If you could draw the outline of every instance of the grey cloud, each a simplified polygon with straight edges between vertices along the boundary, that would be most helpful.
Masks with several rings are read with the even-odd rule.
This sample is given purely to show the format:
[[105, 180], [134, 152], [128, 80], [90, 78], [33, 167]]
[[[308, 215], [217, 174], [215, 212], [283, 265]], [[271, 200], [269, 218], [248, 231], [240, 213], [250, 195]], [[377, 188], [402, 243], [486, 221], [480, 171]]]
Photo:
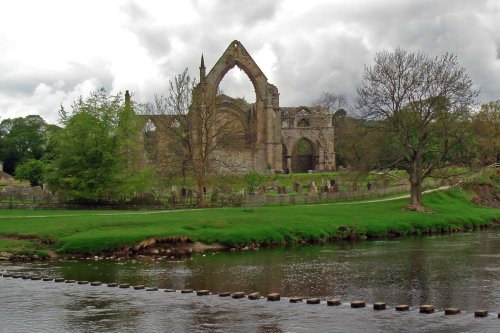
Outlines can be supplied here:
[[159, 24], [153, 20], [151, 16], [144, 7], [142, 7], [134, 1], [130, 1], [121, 8], [128, 18], [126, 25], [126, 28], [136, 35], [140, 44], [155, 58], [159, 58], [163, 57], [170, 52], [172, 47], [169, 38], [170, 35], [175, 35], [175, 33], [168, 33], [170, 32], [164, 24]]
[[3, 73], [0, 77], [0, 90], [6, 94], [21, 95], [31, 95], [36, 87], [41, 83], [47, 84], [49, 86], [56, 87], [60, 90], [67, 92], [71, 91], [77, 85], [85, 80], [94, 79], [101, 83], [105, 89], [109, 89], [112, 87], [113, 77], [109, 71], [104, 70], [107, 66], [101, 62], [95, 62], [91, 64], [84, 64], [76, 62], [69, 62], [66, 69], [57, 71], [51, 70], [41, 70], [37, 72], [27, 72], [19, 74]]
[[262, 21], [267, 21], [271, 20], [279, 9], [282, 1], [254, 0], [247, 0], [233, 1], [221, 0], [209, 1], [195, 0], [191, 2], [201, 15], [215, 23], [221, 25], [238, 23], [244, 26], [254, 25]]

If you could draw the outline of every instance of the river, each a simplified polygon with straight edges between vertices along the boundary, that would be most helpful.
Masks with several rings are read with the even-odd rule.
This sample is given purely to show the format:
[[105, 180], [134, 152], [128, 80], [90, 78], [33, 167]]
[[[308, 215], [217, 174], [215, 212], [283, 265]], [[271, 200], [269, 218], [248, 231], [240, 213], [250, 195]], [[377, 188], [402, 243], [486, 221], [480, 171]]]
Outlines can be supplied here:
[[[500, 332], [500, 320], [496, 317], [500, 308], [500, 228], [441, 236], [431, 236], [323, 245], [312, 245], [239, 252], [207, 252], [182, 261], [114, 260], [59, 260], [18, 264], [0, 263], [0, 272], [58, 276], [66, 279], [100, 281], [105, 284], [98, 287], [73, 283], [58, 283], [0, 276], [0, 332], [138, 332], [375, 332], [379, 331], [418, 332]], [[260, 292], [263, 296], [271, 292], [279, 292], [283, 298], [278, 302], [259, 300], [223, 298], [216, 295], [204, 296], [156, 291], [110, 288], [105, 285], [112, 282], [175, 289], [208, 289], [215, 293], [226, 291]], [[290, 296], [319, 297], [323, 300], [320, 305], [292, 304], [285, 298]], [[433, 304], [437, 310], [434, 314], [420, 314], [417, 307], [421, 304]], [[385, 301], [389, 309], [381, 311], [373, 311], [371, 303]], [[354, 300], [366, 300], [367, 308], [351, 309], [350, 302]], [[343, 303], [339, 307], [327, 306], [325, 300], [338, 297]], [[457, 315], [444, 315], [443, 308], [458, 307], [462, 312]], [[474, 310], [487, 309], [491, 313], [485, 318], [474, 318]], [[410, 312], [395, 312], [395, 304], [410, 304]]]

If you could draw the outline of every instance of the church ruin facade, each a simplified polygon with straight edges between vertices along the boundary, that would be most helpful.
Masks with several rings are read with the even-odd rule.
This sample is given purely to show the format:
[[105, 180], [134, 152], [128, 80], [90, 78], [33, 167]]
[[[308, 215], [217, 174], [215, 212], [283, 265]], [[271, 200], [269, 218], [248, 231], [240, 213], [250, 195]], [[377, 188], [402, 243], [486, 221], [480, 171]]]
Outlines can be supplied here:
[[[201, 62], [199, 83], [192, 90], [192, 102], [188, 112], [202, 112], [211, 96], [217, 96], [216, 103], [217, 111], [236, 120], [240, 130], [239, 134], [232, 136], [217, 154], [220, 159], [237, 166], [232, 172], [243, 173], [253, 170], [260, 172], [292, 173], [307, 172], [311, 170], [319, 172], [335, 170], [334, 128], [332, 122], [332, 116], [327, 109], [317, 106], [280, 107], [278, 88], [269, 82], [265, 75], [244, 47], [239, 41], [233, 41], [207, 74], [203, 58]], [[224, 95], [217, 95], [219, 86], [226, 73], [236, 66], [245, 72], [254, 87], [256, 98], [255, 103], [250, 103]], [[168, 130], [169, 123], [168, 116], [143, 116], [145, 121], [153, 122], [158, 130]]]

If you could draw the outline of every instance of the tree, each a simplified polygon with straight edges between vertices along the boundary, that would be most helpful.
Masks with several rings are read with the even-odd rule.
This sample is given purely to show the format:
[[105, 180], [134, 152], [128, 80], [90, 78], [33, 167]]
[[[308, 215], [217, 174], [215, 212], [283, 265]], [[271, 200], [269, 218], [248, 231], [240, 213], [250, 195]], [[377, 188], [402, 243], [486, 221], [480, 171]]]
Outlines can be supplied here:
[[207, 91], [202, 83], [194, 87], [186, 68], [183, 73], [176, 76], [175, 80], [170, 82], [170, 92], [167, 102], [170, 110], [174, 116], [176, 125], [172, 132], [180, 142], [185, 152], [186, 164], [186, 170], [192, 175], [198, 188], [198, 207], [206, 207], [204, 187], [207, 185], [209, 176], [219, 173], [221, 169], [232, 167], [231, 162], [237, 165], [237, 161], [228, 161], [224, 159], [222, 152], [226, 148], [241, 135], [243, 131], [241, 124], [235, 116], [218, 110], [218, 96], [217, 91]]
[[16, 166], [15, 179], [28, 180], [32, 186], [41, 186], [43, 182], [44, 172], [45, 172], [46, 164], [40, 160], [30, 159]]
[[500, 163], [500, 100], [496, 101], [491, 101], [481, 105], [481, 110], [473, 116], [472, 125], [474, 136], [477, 142], [477, 152], [476, 156], [478, 164]]
[[422, 209], [422, 181], [435, 170], [448, 165], [457, 157], [469, 137], [467, 124], [470, 119], [471, 107], [479, 92], [473, 89], [473, 83], [463, 67], [459, 66], [455, 55], [447, 54], [432, 59], [421, 53], [410, 53], [398, 48], [393, 52], [383, 51], [375, 54], [375, 64], [364, 68], [362, 85], [358, 90], [357, 105], [366, 119], [376, 119], [391, 140], [391, 146], [398, 158], [394, 164], [407, 171], [411, 187], [410, 209]]
[[0, 158], [4, 163], [4, 170], [9, 173], [14, 173], [18, 164], [30, 159], [40, 159], [45, 151], [47, 143], [47, 130], [49, 126], [39, 115], [30, 115], [29, 116], [10, 119], [4, 119], [0, 124]]
[[317, 100], [313, 101], [312, 105], [316, 106], [320, 106], [328, 109], [333, 116], [338, 110], [343, 110], [345, 115], [345, 108], [347, 103], [347, 99], [345, 95], [341, 93], [323, 92], [321, 96]]
[[[163, 129], [167, 138], [163, 156], [168, 169], [184, 175], [191, 175], [198, 189], [198, 207], [206, 207], [205, 193], [204, 189], [207, 185], [210, 176], [220, 173], [222, 169], [232, 167], [231, 163], [224, 159], [223, 152], [233, 141], [238, 143], [243, 131], [241, 124], [235, 116], [225, 112], [218, 111], [218, 101], [220, 97], [216, 91], [206, 91], [204, 85], [196, 85], [196, 81], [192, 80], [186, 68], [182, 73], [177, 75], [169, 83], [169, 93], [167, 97], [155, 96], [155, 103], [149, 103], [145, 108], [145, 113], [154, 114], [162, 114], [167, 116], [167, 128]], [[192, 97], [196, 95], [196, 101]]]
[[60, 120], [64, 127], [55, 135], [54, 142], [55, 157], [49, 168], [48, 182], [51, 188], [67, 194], [70, 198], [92, 200], [115, 198], [132, 195], [136, 192], [142, 192], [147, 188], [148, 184], [147, 170], [138, 169], [137, 155], [140, 148], [134, 139], [138, 132], [138, 123], [131, 109], [129, 97], [124, 105], [123, 94], [109, 95], [102, 89], [93, 93], [86, 99], [81, 98], [72, 104], [72, 113], [67, 113], [62, 107], [60, 113]]

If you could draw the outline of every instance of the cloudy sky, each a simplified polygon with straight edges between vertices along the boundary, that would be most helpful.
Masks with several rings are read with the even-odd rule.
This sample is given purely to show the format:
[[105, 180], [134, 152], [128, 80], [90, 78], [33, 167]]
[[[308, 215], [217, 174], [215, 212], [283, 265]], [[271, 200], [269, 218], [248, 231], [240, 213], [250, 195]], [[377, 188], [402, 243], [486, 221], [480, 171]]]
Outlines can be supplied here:
[[[481, 92], [478, 102], [500, 99], [500, 0], [376, 0], [322, 1], [222, 0], [162, 1], [66, 1], [15, 0], [2, 2], [0, 13], [0, 119], [39, 114], [50, 122], [56, 123], [60, 104], [68, 106], [79, 96], [101, 87], [113, 92], [131, 90], [136, 101], [149, 102], [155, 93], [166, 93], [169, 79], [188, 66], [192, 75], [197, 75], [201, 52], [209, 70], [233, 39], [241, 41], [271, 82], [279, 88], [281, 106], [307, 105], [324, 91], [343, 93], [352, 101], [359, 85], [363, 66], [372, 62], [374, 53], [385, 48], [391, 50], [398, 46], [410, 51], [421, 51], [433, 56], [454, 52]], [[255, 97], [249, 79], [236, 68], [228, 74], [221, 85], [225, 93], [252, 101]]]

